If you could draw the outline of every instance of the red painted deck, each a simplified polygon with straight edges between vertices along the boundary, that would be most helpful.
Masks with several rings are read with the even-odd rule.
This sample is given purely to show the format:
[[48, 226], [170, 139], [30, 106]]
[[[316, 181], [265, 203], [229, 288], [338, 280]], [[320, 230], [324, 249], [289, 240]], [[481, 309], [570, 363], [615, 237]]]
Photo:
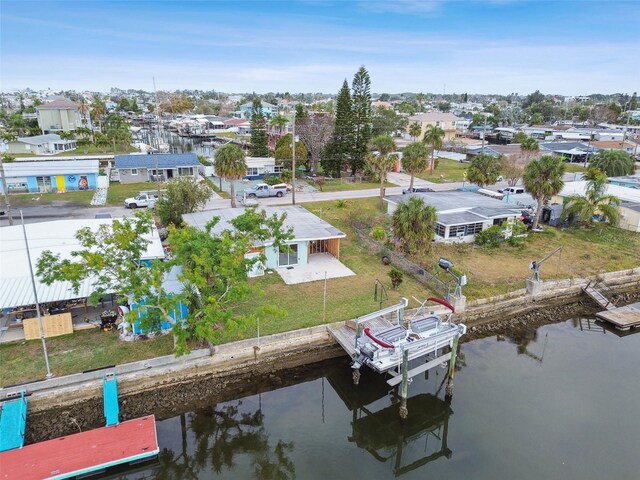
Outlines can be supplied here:
[[70, 478], [76, 474], [85, 473], [155, 455], [159, 452], [155, 424], [155, 417], [152, 415], [123, 422], [117, 425], [100, 428], [25, 446], [25, 447], [0, 453], [0, 480], [37, 480], [53, 478]]

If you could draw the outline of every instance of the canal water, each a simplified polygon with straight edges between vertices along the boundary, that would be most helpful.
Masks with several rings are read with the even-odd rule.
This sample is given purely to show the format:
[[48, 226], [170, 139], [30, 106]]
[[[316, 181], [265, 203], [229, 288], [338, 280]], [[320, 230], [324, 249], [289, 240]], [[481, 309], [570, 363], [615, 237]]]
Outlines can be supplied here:
[[197, 409], [186, 407], [184, 413], [156, 422], [161, 453], [157, 462], [113, 474], [106, 478], [133, 479], [389, 479], [399, 477], [409, 479], [606, 479], [640, 479], [640, 416], [637, 410], [640, 397], [640, 334], [620, 337], [591, 320], [579, 319], [520, 332], [512, 338], [496, 336], [462, 344], [452, 402], [444, 401], [445, 368], [439, 368], [414, 379], [409, 388], [409, 419], [403, 423], [398, 419], [398, 404], [393, 392], [379, 376], [364, 371], [358, 388], [353, 386], [347, 359], [339, 359], [313, 368], [291, 385], [256, 395], [248, 384], [247, 394], [234, 400]]

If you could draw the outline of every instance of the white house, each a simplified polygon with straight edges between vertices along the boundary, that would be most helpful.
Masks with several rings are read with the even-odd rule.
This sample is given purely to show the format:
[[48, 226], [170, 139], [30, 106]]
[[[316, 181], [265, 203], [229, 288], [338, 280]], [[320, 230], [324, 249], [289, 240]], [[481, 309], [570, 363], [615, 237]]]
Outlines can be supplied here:
[[8, 148], [7, 152], [11, 154], [52, 155], [76, 149], [76, 140], [63, 140], [58, 134], [46, 134], [29, 137], [19, 137], [15, 140], [8, 142]]
[[[246, 173], [244, 178], [250, 180], [259, 180], [269, 175], [279, 175], [283, 169], [282, 165], [277, 165], [274, 157], [246, 157], [245, 160], [247, 167]], [[215, 157], [214, 160], [214, 175], [218, 176], [215, 172]]]
[[437, 213], [435, 241], [444, 243], [461, 242], [474, 242], [476, 234], [494, 225], [500, 225], [504, 222], [519, 217], [521, 213], [517, 205], [510, 205], [498, 199], [467, 191], [448, 191], [446, 192], [424, 192], [386, 197], [387, 207], [387, 213], [392, 215], [400, 203], [406, 202], [412, 197], [422, 198], [426, 204], [434, 207]]

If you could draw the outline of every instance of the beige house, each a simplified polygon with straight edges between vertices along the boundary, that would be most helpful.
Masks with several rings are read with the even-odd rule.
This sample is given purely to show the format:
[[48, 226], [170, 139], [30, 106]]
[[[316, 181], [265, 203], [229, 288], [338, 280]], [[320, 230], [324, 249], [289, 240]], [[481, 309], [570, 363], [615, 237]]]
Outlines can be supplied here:
[[78, 109], [78, 105], [67, 99], [63, 98], [38, 106], [36, 110], [38, 125], [44, 134], [53, 133], [60, 131], [73, 131], [82, 125], [82, 118]]
[[456, 135], [456, 126], [455, 121], [463, 120], [451, 113], [446, 113], [435, 111], [423, 113], [412, 116], [409, 117], [409, 121], [406, 130], [407, 135], [409, 132], [410, 125], [416, 122], [421, 125], [421, 133], [419, 138], [422, 139], [427, 128], [434, 125], [440, 127], [445, 133], [444, 142], [454, 139]]

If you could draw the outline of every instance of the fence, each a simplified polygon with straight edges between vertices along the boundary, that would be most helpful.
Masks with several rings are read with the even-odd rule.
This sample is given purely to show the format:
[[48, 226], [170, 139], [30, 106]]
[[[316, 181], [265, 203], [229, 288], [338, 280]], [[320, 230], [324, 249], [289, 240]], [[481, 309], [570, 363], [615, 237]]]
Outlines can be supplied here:
[[444, 298], [447, 298], [450, 292], [450, 285], [441, 280], [421, 266], [409, 260], [405, 257], [392, 250], [386, 250], [385, 246], [375, 240], [365, 232], [357, 227], [353, 226], [360, 243], [364, 245], [372, 251], [379, 255], [384, 249], [384, 254], [390, 259], [391, 263], [413, 277], [421, 283]]

